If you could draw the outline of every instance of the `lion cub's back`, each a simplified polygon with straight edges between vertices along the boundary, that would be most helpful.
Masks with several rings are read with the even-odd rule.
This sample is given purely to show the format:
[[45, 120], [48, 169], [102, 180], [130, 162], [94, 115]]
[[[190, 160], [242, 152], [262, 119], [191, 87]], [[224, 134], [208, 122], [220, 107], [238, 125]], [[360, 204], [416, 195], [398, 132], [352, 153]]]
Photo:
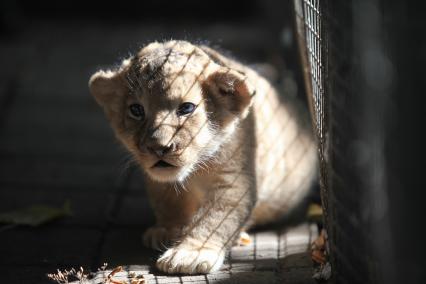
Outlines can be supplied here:
[[296, 103], [290, 100], [284, 100], [278, 96], [277, 92], [267, 81], [256, 74], [250, 72], [250, 76], [258, 76], [250, 81], [255, 82], [256, 92], [253, 105], [254, 116], [255, 114], [257, 147], [256, 160], [258, 203], [254, 211], [253, 220], [257, 225], [275, 220], [299, 204], [308, 192], [317, 173], [317, 157], [316, 148], [310, 130], [309, 120], [305, 119], [296, 106]]

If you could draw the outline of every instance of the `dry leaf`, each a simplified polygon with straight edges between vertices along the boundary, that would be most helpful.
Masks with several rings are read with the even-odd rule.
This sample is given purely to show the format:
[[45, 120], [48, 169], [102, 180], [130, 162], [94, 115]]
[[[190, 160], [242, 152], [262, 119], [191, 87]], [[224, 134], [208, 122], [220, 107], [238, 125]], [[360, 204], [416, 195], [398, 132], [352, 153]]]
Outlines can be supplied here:
[[322, 230], [320, 234], [314, 241], [311, 246], [311, 259], [316, 263], [323, 265], [325, 264], [327, 260], [326, 254], [326, 234], [325, 230]]
[[247, 246], [251, 244], [251, 239], [248, 233], [244, 232], [241, 232], [240, 234], [240, 238], [238, 242], [238, 245], [243, 246]]
[[118, 284], [125, 284], [125, 282], [123, 281], [117, 281], [113, 279], [114, 275], [119, 272], [121, 272], [123, 271], [122, 266], [117, 266], [119, 267], [114, 268], [111, 272], [107, 277], [105, 281], [105, 283]]
[[311, 256], [312, 260], [317, 263], [322, 264], [324, 264], [326, 261], [325, 255], [320, 251], [318, 250], [314, 250], [313, 252], [312, 250]]
[[131, 284], [140, 284], [145, 283], [145, 279], [143, 277], [141, 278], [137, 278], [131, 279]]
[[38, 226], [53, 220], [63, 217], [72, 215], [70, 207], [70, 202], [66, 201], [62, 208], [54, 208], [42, 205], [37, 205], [22, 209], [3, 213], [0, 214], [0, 223], [12, 224], [17, 225], [21, 225]]
[[307, 219], [315, 222], [322, 222], [323, 214], [322, 207], [318, 204], [312, 203], [314, 204], [310, 204], [307, 211]]
[[313, 273], [313, 278], [318, 281], [326, 281], [330, 279], [332, 274], [331, 264], [328, 262], [324, 265], [322, 265], [316, 268], [314, 274]]

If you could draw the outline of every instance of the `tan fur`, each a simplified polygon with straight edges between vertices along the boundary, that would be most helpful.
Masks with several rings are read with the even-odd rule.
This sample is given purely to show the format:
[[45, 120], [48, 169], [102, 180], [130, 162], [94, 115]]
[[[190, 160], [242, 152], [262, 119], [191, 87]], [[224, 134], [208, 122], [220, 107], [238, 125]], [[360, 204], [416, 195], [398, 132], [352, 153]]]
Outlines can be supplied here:
[[[89, 84], [91, 92], [106, 114], [119, 140], [127, 147], [148, 177], [146, 187], [157, 218], [157, 225], [144, 234], [144, 244], [158, 249], [165, 245], [171, 245], [156, 263], [160, 270], [171, 273], [207, 273], [220, 268], [227, 248], [231, 246], [243, 228], [275, 221], [293, 209], [307, 193], [317, 172], [316, 150], [307, 124], [300, 119], [293, 103], [281, 99], [271, 85], [254, 71], [245, 66], [222, 55], [206, 46], [198, 46], [182, 41], [171, 41], [163, 43], [152, 43], [141, 50], [136, 56], [124, 61], [119, 69], [111, 71], [99, 71], [91, 77]], [[143, 105], [146, 116], [142, 122], [129, 117], [129, 106], [132, 102]], [[176, 111], [183, 102], [193, 102], [198, 107], [191, 115], [178, 116]], [[161, 159], [176, 166], [172, 168], [152, 167]], [[163, 156], [155, 154], [152, 150], [167, 147], [172, 150]]]

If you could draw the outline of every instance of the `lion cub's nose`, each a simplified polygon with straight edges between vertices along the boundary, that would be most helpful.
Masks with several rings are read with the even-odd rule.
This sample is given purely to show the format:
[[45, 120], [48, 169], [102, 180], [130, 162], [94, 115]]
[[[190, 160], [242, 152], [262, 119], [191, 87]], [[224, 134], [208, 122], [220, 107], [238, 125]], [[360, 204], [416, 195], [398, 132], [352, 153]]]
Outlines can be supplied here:
[[176, 147], [174, 143], [171, 143], [167, 146], [162, 145], [158, 144], [152, 145], [147, 146], [147, 149], [152, 153], [158, 156], [158, 157], [162, 157], [167, 154], [176, 150]]

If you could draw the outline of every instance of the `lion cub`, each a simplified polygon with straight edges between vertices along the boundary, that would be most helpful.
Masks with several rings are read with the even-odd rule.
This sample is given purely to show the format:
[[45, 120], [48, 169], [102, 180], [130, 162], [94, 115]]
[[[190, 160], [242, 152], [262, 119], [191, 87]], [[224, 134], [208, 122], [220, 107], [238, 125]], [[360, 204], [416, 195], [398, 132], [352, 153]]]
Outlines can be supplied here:
[[135, 56], [123, 61], [120, 67], [115, 70], [97, 72], [89, 80], [90, 91], [104, 111], [118, 138], [133, 155], [148, 177], [145, 186], [157, 219], [157, 225], [147, 230], [143, 237], [145, 245], [155, 248], [166, 248], [165, 252], [157, 261], [157, 268], [167, 273], [207, 273], [220, 269], [226, 252], [244, 228], [277, 220], [295, 207], [307, 193], [317, 173], [316, 149], [308, 125], [300, 120], [292, 103], [283, 101], [269, 83], [253, 70], [205, 46], [199, 46], [183, 41], [171, 41], [162, 43], [154, 42], [141, 49]]

